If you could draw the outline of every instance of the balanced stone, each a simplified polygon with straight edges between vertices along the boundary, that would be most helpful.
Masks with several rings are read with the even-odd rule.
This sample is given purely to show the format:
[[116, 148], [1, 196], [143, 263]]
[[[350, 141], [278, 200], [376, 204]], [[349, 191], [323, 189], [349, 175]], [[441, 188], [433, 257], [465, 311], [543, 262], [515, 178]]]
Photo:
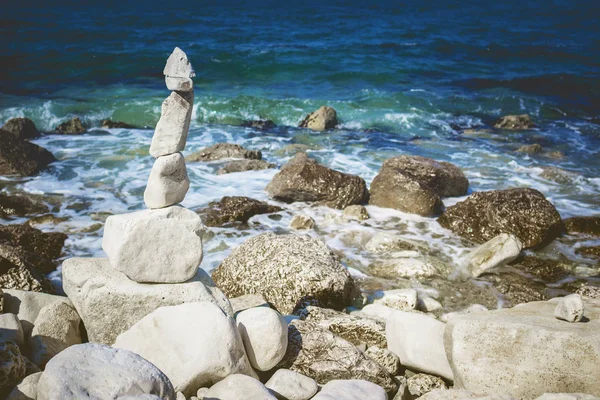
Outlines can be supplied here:
[[179, 152], [185, 148], [191, 119], [194, 97], [193, 93], [184, 93], [172, 92], [170, 96], [166, 98], [162, 104], [161, 112], [161, 116], [156, 126], [150, 149], [150, 154], [155, 158]]
[[186, 53], [182, 51], [179, 47], [175, 47], [172, 53], [167, 60], [163, 73], [165, 76], [179, 78], [191, 78], [195, 76], [195, 73], [192, 66], [187, 57]]
[[193, 80], [190, 78], [182, 78], [165, 76], [165, 81], [166, 85], [169, 90], [183, 92], [191, 92], [193, 89]]
[[122, 272], [135, 282], [176, 283], [185, 282], [195, 275], [203, 256], [201, 235], [204, 227], [199, 216], [194, 212], [180, 206], [173, 206], [155, 210], [145, 210], [127, 214], [109, 216], [106, 221], [102, 246], [115, 269]]
[[147, 207], [152, 209], [161, 208], [180, 203], [184, 198], [189, 188], [190, 182], [188, 177], [184, 157], [180, 152], [157, 158], [149, 176], [148, 183], [144, 195], [144, 200]]

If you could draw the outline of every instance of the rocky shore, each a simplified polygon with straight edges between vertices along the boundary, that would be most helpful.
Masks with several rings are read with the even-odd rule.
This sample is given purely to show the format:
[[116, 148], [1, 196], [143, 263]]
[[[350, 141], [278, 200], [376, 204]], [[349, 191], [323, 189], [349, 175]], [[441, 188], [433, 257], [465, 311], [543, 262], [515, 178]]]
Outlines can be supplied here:
[[[295, 153], [279, 170], [264, 189], [273, 203], [233, 194], [195, 210], [181, 206], [192, 184], [186, 163], [208, 164], [220, 175], [277, 168], [258, 151], [222, 142], [184, 156], [194, 101], [194, 70], [184, 51], [175, 47], [163, 71], [170, 95], [164, 100], [149, 151], [154, 160], [143, 197], [147, 210], [102, 216], [104, 258], [69, 258], [61, 263], [62, 288], [66, 296], [57, 295], [47, 275], [57, 269], [68, 235], [40, 230], [34, 226], [51, 220], [59, 205], [45, 197], [0, 194], [0, 218], [7, 221], [25, 217], [26, 223], [0, 225], [0, 396], [9, 399], [212, 399], [365, 400], [537, 399], [541, 400], [600, 399], [600, 288], [567, 282], [573, 269], [568, 263], [541, 257], [536, 253], [559, 242], [570, 244], [584, 257], [598, 257], [598, 247], [586, 244], [600, 238], [600, 217], [592, 215], [563, 219], [551, 201], [537, 189], [525, 188], [469, 192], [469, 179], [457, 165], [420, 156], [402, 155], [385, 159], [370, 186], [362, 177], [337, 171], [314, 160], [299, 146], [289, 151]], [[429, 218], [471, 249], [455, 266], [424, 242], [404, 238], [396, 232], [403, 220], [387, 231], [371, 234], [367, 230], [380, 208]], [[56, 159], [50, 153], [29, 141], [41, 135], [28, 119], [10, 120], [1, 130], [0, 175], [27, 175], [39, 173]], [[212, 229], [247, 225], [256, 216], [279, 218], [284, 211], [293, 214], [287, 231], [265, 232], [244, 239], [209, 275], [202, 267]], [[351, 262], [319, 237], [320, 225], [340, 226], [343, 240], [375, 258], [366, 275], [348, 266]], [[299, 123], [301, 128], [318, 131], [335, 128], [339, 119], [335, 110], [324, 105]], [[494, 129], [525, 130], [536, 127], [528, 115], [502, 117]], [[78, 117], [59, 125], [53, 134], [82, 134], [87, 129]], [[304, 202], [330, 211], [319, 220], [293, 206]], [[275, 128], [272, 121], [250, 121], [245, 125], [260, 132]], [[129, 127], [124, 123], [104, 121], [107, 129]], [[547, 285], [567, 281], [553, 292]], [[446, 206], [445, 200], [465, 197]]]

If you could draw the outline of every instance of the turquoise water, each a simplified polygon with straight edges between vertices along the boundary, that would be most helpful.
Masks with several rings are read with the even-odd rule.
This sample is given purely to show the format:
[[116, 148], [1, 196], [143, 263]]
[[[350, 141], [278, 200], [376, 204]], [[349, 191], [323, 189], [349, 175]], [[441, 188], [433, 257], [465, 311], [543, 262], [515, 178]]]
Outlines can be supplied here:
[[[15, 116], [31, 117], [40, 129], [47, 131], [76, 114], [91, 128], [90, 133], [79, 137], [46, 136], [35, 141], [53, 152], [59, 161], [37, 177], [20, 179], [0, 178], [5, 191], [41, 193], [60, 197], [59, 215], [69, 220], [42, 228], [68, 232], [66, 255], [102, 256], [100, 225], [107, 214], [143, 209], [142, 195], [153, 159], [146, 154], [163, 99], [168, 95], [162, 76], [163, 63], [176, 45], [186, 51], [196, 70], [194, 114], [186, 153], [223, 140], [263, 151], [263, 157], [281, 166], [289, 158], [279, 150], [292, 143], [312, 145], [311, 155], [332, 168], [362, 176], [370, 183], [384, 159], [401, 154], [416, 154], [456, 163], [467, 173], [472, 191], [525, 186], [540, 189], [564, 216], [597, 214], [600, 203], [599, 155], [600, 135], [600, 33], [598, 21], [599, 9], [591, 2], [492, 2], [464, 1], [452, 6], [444, 2], [380, 2], [366, 6], [358, 1], [312, 2], [284, 6], [276, 2], [179, 2], [167, 6], [134, 1], [124, 4], [110, 1], [96, 7], [61, 1], [22, 7], [8, 4], [0, 20], [0, 124]], [[361, 241], [379, 231], [390, 230], [428, 243], [432, 252], [454, 266], [470, 247], [431, 220], [369, 206], [373, 218], [366, 227], [357, 223], [341, 224], [331, 217], [336, 211], [294, 204], [277, 220], [260, 215], [247, 228], [218, 228], [204, 246], [207, 251], [203, 267], [210, 270], [249, 235], [268, 230], [285, 231], [293, 212], [311, 213], [320, 227], [316, 233], [337, 249], [356, 274], [367, 273], [374, 258], [361, 247]], [[184, 204], [194, 210], [226, 195], [243, 195], [268, 201], [264, 188], [276, 170], [216, 176], [212, 164], [188, 164], [192, 185]], [[305, 115], [324, 104], [337, 108], [340, 124], [335, 131], [317, 133], [295, 128]], [[501, 114], [530, 113], [538, 127], [535, 131], [464, 133], [464, 129], [489, 127]], [[547, 257], [566, 257], [581, 266], [596, 268], [596, 261], [576, 256], [571, 245], [557, 244], [544, 252]], [[540, 143], [547, 152], [560, 152], [563, 157], [527, 156], [513, 152], [522, 144]], [[271, 118], [279, 127], [263, 133], [239, 126], [245, 119]], [[126, 122], [142, 129], [98, 129], [104, 118]], [[549, 166], [561, 169], [562, 179], [550, 179], [544, 172]], [[446, 206], [461, 199], [445, 199]]]

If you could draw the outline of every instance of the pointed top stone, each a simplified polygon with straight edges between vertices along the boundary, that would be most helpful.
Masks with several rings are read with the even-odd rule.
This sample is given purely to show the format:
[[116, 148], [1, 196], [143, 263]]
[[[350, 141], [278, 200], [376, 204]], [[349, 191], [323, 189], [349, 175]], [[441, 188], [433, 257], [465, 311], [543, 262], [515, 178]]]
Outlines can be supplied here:
[[179, 47], [175, 47], [174, 51], [172, 53], [169, 57], [167, 61], [166, 65], [163, 71], [164, 75], [169, 77], [176, 78], [191, 78], [195, 76], [195, 73], [191, 64], [188, 59], [186, 54]]

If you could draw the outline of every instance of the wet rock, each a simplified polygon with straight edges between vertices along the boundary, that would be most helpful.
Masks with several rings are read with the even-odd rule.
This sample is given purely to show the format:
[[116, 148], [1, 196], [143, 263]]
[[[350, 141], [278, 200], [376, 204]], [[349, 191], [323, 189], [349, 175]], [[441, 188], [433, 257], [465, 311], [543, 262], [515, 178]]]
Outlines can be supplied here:
[[274, 152], [274, 154], [281, 157], [286, 156], [293, 156], [297, 154], [297, 153], [306, 152], [310, 150], [315, 150], [319, 147], [312, 145], [308, 145], [300, 143], [295, 143], [286, 146]]
[[70, 219], [67, 217], [58, 217], [51, 214], [43, 214], [45, 215], [36, 216], [29, 219], [26, 223], [30, 226], [34, 228], [41, 225], [57, 225]]
[[26, 376], [25, 357], [22, 355], [18, 345], [11, 341], [6, 341], [4, 342], [0, 342], [0, 396], [4, 397]]
[[271, 120], [266, 120], [260, 119], [262, 120], [247, 120], [242, 122], [241, 126], [244, 127], [248, 127], [263, 131], [272, 129], [276, 127], [276, 124]]
[[535, 124], [531, 120], [530, 116], [526, 114], [520, 115], [507, 115], [500, 118], [494, 125], [494, 127], [499, 129], [514, 130], [522, 130], [534, 128]]
[[289, 203], [301, 201], [306, 202], [316, 202], [333, 208], [342, 209], [350, 205], [367, 202], [368, 194], [365, 181], [360, 177], [333, 170], [319, 164], [315, 160], [309, 159], [305, 153], [299, 153], [286, 164], [282, 168], [273, 178], [271, 182], [267, 185], [266, 190], [272, 198]]
[[395, 289], [393, 290], [389, 290], [383, 291], [374, 295], [373, 303], [383, 305], [397, 310], [408, 311], [416, 309], [418, 295], [416, 289]]
[[511, 309], [504, 309], [458, 316], [448, 321], [445, 332], [445, 347], [455, 375], [455, 388], [483, 394], [503, 393], [518, 398], [532, 399], [549, 392], [582, 392], [594, 394], [600, 393], [600, 349], [598, 345], [600, 332], [600, 304], [589, 300], [585, 305], [588, 322], [571, 324], [555, 319], [556, 302], [534, 302], [520, 305]]
[[83, 399], [115, 399], [123, 395], [132, 395], [153, 394], [164, 400], [175, 400], [175, 393], [169, 379], [154, 365], [135, 353], [94, 343], [87, 343], [73, 346], [60, 353], [48, 363], [38, 382], [38, 400]]
[[286, 369], [278, 369], [268, 381], [265, 385], [268, 389], [280, 399], [291, 400], [309, 400], [318, 392], [318, 386], [315, 380], [297, 372]]
[[161, 108], [161, 116], [156, 126], [149, 152], [154, 158], [165, 156], [183, 151], [186, 145], [193, 106], [194, 97], [193, 93], [188, 93], [172, 92], [163, 102]]
[[19, 319], [17, 315], [12, 313], [7, 313], [3, 314], [0, 314], [0, 342], [4, 342], [9, 341], [13, 342], [19, 346], [20, 348], [24, 348], [25, 341], [23, 328]]
[[209, 302], [195, 302], [161, 307], [146, 316], [116, 338], [114, 347], [131, 351], [141, 356], [153, 364], [166, 374], [176, 391], [180, 391], [187, 397], [194, 395], [199, 388], [212, 385], [232, 374], [238, 373], [255, 376], [245, 352], [241, 337], [236, 328], [235, 321], [216, 305]]
[[127, 330], [144, 317], [160, 307], [202, 301], [215, 303], [229, 315], [233, 314], [229, 302], [203, 269], [199, 269], [196, 275], [190, 280], [184, 283], [170, 284], [147, 284], [134, 282], [121, 273], [112, 268], [108, 259], [100, 258], [70, 258], [63, 263], [63, 289], [70, 298], [84, 323], [90, 341], [106, 344], [112, 344], [118, 335]]
[[519, 255], [522, 249], [522, 245], [519, 239], [515, 236], [511, 234], [501, 234], [475, 249], [467, 257], [467, 263], [471, 276], [478, 277], [487, 271], [491, 269], [503, 266], [515, 260]]
[[524, 145], [520, 147], [515, 151], [521, 153], [522, 153], [530, 155], [540, 154], [543, 150], [541, 145], [539, 144], [532, 144], [530, 145]]
[[211, 227], [218, 226], [222, 226], [228, 223], [238, 222], [247, 223], [249, 219], [256, 215], [273, 213], [282, 211], [282, 208], [257, 200], [246, 197], [238, 196], [227, 196], [222, 198], [219, 202], [212, 202], [205, 208], [197, 211], [205, 225]]
[[600, 246], [583, 246], [585, 247], [580, 247], [575, 250], [575, 253], [578, 254], [592, 258], [600, 258]]
[[181, 153], [175, 153], [169, 155], [158, 157], [155, 162], [150, 173], [146, 188], [144, 194], [144, 201], [146, 206], [151, 209], [156, 209], [166, 207], [177, 204], [183, 201], [190, 185], [189, 179], [184, 158]]
[[420, 373], [412, 376], [407, 379], [407, 384], [408, 392], [413, 396], [419, 397], [424, 395], [434, 390], [447, 389], [447, 387], [444, 381], [438, 377], [426, 374]]
[[12, 175], [31, 176], [36, 174], [56, 160], [50, 152], [43, 148], [27, 141], [19, 139], [9, 132], [0, 129], [0, 175]]
[[572, 294], [559, 299], [558, 298], [558, 303], [555, 309], [554, 314], [557, 319], [563, 320], [569, 322], [579, 322], [582, 320], [584, 313], [584, 304], [582, 298], [579, 294]]
[[42, 372], [38, 372], [27, 376], [12, 390], [6, 400], [33, 400], [37, 399], [37, 388], [38, 382]]
[[385, 261], [373, 264], [369, 266], [370, 272], [375, 276], [387, 279], [408, 278], [427, 278], [439, 275], [446, 275], [447, 268], [431, 258], [425, 258], [421, 256], [416, 252], [411, 251], [396, 253], [392, 256], [397, 257]]
[[[10, 268], [0, 275], [0, 287], [7, 289], [13, 289], [37, 292], [54, 293], [55, 289], [51, 282], [40, 272], [27, 270], [23, 267], [14, 267]], [[0, 265], [5, 264], [6, 259], [0, 258]], [[0, 252], [2, 247], [0, 246]]]
[[263, 170], [275, 168], [275, 164], [267, 162], [263, 160], [240, 160], [234, 161], [228, 163], [217, 171], [217, 175], [221, 175], [231, 173], [243, 172], [255, 170]]
[[88, 131], [87, 130], [78, 116], [71, 119], [62, 123], [55, 128], [55, 133], [59, 134], [72, 135], [82, 134]]
[[48, 212], [49, 208], [41, 201], [34, 197], [26, 194], [12, 195], [0, 194], [0, 218], [22, 217], [34, 214], [40, 214]]
[[334, 128], [338, 123], [336, 110], [330, 107], [326, 106], [322, 106], [317, 110], [310, 114], [309, 114], [300, 122], [299, 127], [306, 128], [318, 131], [322, 131]]
[[546, 300], [548, 296], [546, 292], [546, 286], [541, 282], [529, 279], [517, 274], [509, 273], [504, 273], [497, 275], [486, 275], [485, 280], [492, 283], [497, 291], [504, 295], [505, 306], [514, 306], [523, 303], [534, 301]]
[[311, 299], [326, 307], [340, 309], [351, 303], [358, 291], [353, 279], [332, 250], [321, 240], [292, 234], [278, 235], [271, 233], [264, 233], [251, 238], [238, 247], [213, 271], [212, 276], [218, 287], [230, 297], [240, 296], [246, 294], [260, 294], [282, 314], [290, 314], [301, 300]]
[[136, 127], [127, 123], [119, 121], [113, 121], [110, 119], [104, 119], [101, 124], [101, 127], [105, 129], [121, 128], [124, 129], [135, 129]]
[[363, 379], [381, 386], [389, 393], [395, 392], [397, 385], [385, 369], [367, 356], [351, 343], [312, 322], [296, 320], [290, 323], [289, 330], [288, 347], [286, 355], [279, 365], [280, 368], [287, 368], [312, 378], [320, 384], [324, 384], [335, 379]]
[[249, 400], [276, 400], [276, 398], [261, 382], [254, 378], [240, 374], [232, 374], [221, 381], [215, 384], [203, 394], [203, 399], [228, 400], [236, 400], [240, 399]]
[[[532, 255], [525, 255], [510, 266], [542, 280], [547, 283], [555, 283], [565, 278], [573, 273], [572, 267], [569, 263], [565, 263], [566, 260], [556, 259], [547, 259]], [[538, 298], [534, 300], [542, 300]]]
[[20, 225], [4, 225], [0, 226], [0, 241], [7, 242], [13, 245], [21, 248], [28, 252], [33, 253], [39, 257], [49, 260], [53, 260], [60, 257], [64, 243], [68, 236], [63, 233], [55, 232], [46, 233], [41, 231], [26, 224]]
[[380, 365], [383, 366], [388, 373], [393, 376], [397, 375], [399, 373], [401, 366], [400, 361], [397, 355], [390, 351], [385, 348], [382, 348], [378, 346], [371, 346], [365, 351], [365, 355], [366, 355], [375, 361]]
[[450, 230], [477, 243], [483, 243], [502, 233], [513, 233], [522, 243], [524, 248], [538, 247], [548, 243], [559, 235], [564, 230], [561, 218], [554, 206], [538, 190], [527, 188], [514, 188], [516, 189], [497, 190], [485, 192], [477, 192], [471, 195], [465, 200], [447, 208], [443, 215], [437, 221], [445, 228]]
[[290, 228], [294, 230], [309, 230], [314, 228], [316, 224], [313, 218], [309, 216], [303, 215], [298, 214], [293, 217], [290, 223]]
[[566, 232], [570, 234], [586, 234], [596, 236], [600, 236], [600, 216], [579, 216], [577, 217], [573, 217], [563, 220], [565, 227]]
[[24, 140], [34, 139], [40, 137], [40, 133], [32, 120], [28, 118], [12, 118], [7, 121], [0, 129], [9, 132], [19, 139]]
[[348, 314], [329, 309], [313, 306], [307, 306], [295, 312], [303, 320], [314, 323], [357, 346], [364, 344], [368, 346], [378, 346], [382, 348], [387, 348], [387, 342], [385, 328], [385, 324], [376, 320]]
[[543, 166], [542, 171], [539, 176], [544, 179], [555, 182], [560, 184], [567, 185], [574, 184], [578, 180], [580, 176], [576, 173], [569, 171], [553, 166]]
[[204, 161], [211, 161], [230, 158], [262, 160], [262, 152], [255, 150], [248, 150], [239, 145], [226, 143], [218, 143], [187, 156], [185, 160], [189, 162]]
[[333, 380], [324, 385], [321, 390], [312, 400], [363, 400], [367, 399], [372, 400], [385, 400], [388, 398], [384, 390], [379, 386], [368, 381], [357, 379], [350, 380]]
[[368, 252], [379, 253], [389, 251], [396, 251], [394, 252], [402, 251], [419, 250], [422, 246], [416, 242], [402, 237], [396, 234], [388, 232], [378, 232], [366, 243], [365, 248]]
[[359, 205], [350, 205], [352, 206], [347, 206], [343, 211], [343, 215], [350, 218], [361, 220], [366, 220], [370, 218], [370, 216], [365, 206]]

